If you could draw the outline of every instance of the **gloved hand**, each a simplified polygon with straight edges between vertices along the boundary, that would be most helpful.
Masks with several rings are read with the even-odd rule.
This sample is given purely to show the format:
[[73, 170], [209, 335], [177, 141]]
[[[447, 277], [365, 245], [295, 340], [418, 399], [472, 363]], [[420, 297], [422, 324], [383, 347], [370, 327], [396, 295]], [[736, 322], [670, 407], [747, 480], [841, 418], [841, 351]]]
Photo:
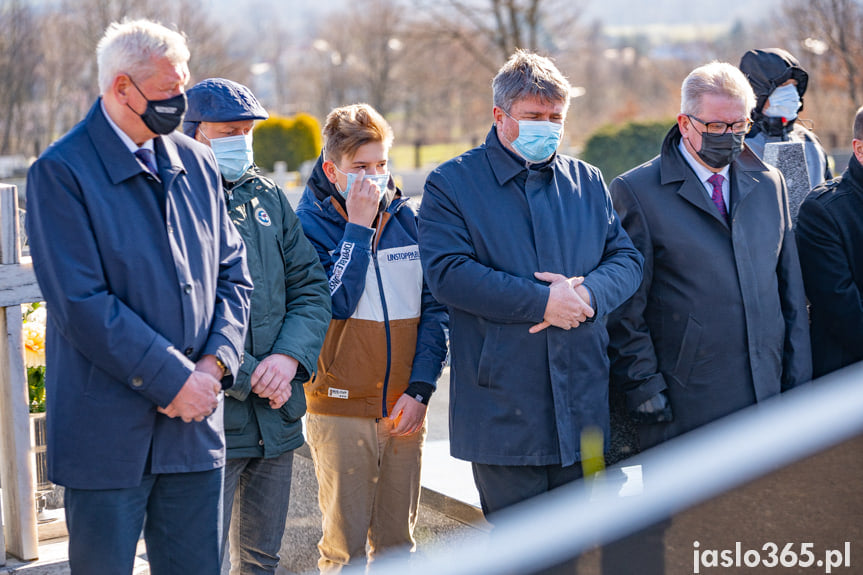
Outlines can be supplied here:
[[631, 413], [632, 420], [637, 423], [645, 424], [656, 423], [663, 423], [673, 421], [673, 414], [665, 392], [661, 391], [638, 406]]

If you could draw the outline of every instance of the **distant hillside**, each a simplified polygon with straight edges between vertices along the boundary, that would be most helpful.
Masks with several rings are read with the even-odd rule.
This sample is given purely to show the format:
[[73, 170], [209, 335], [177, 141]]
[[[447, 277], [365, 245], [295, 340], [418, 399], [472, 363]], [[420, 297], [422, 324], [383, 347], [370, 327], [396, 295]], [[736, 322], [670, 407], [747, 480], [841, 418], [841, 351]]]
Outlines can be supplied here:
[[[778, 8], [782, 0], [576, 0], [585, 7], [582, 23], [600, 19], [607, 28], [653, 25], [676, 26], [686, 24], [701, 25], [716, 25], [726, 27], [736, 20], [752, 21], [762, 19]], [[250, 16], [274, 15], [290, 28], [301, 30], [309, 23], [326, 13], [336, 11], [351, 0], [317, 0], [313, 3], [306, 0], [204, 0], [218, 13], [229, 21], [243, 25], [255, 21]], [[485, 6], [489, 0], [470, 0]], [[402, 0], [409, 4], [411, 0]]]
[[781, 0], [583, 0], [585, 8], [583, 22], [599, 20], [607, 27], [625, 26], [629, 27], [654, 24], [675, 25], [687, 24], [702, 25], [716, 24], [727, 25], [736, 20], [751, 21], [766, 18], [781, 5]]

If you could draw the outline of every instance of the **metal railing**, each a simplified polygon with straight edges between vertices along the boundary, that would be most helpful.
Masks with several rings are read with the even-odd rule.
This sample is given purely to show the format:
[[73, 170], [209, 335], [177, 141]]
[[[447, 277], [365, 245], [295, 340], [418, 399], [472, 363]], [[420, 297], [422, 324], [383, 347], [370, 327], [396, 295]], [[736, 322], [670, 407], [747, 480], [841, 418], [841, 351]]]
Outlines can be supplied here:
[[[701, 428], [622, 462], [620, 467], [611, 468], [604, 478], [577, 482], [499, 513], [492, 534], [469, 537], [463, 543], [436, 550], [426, 550], [424, 561], [381, 560], [375, 563], [375, 575], [477, 575], [526, 574], [541, 571], [623, 538], [725, 494], [863, 434], [863, 365], [855, 365]], [[830, 526], [830, 522], [848, 523], [831, 526], [853, 538], [859, 534], [863, 507], [863, 479], [854, 474], [851, 480], [825, 477], [832, 482], [845, 482], [847, 501], [839, 502], [851, 516], [821, 518], [818, 525], [807, 525], [806, 518], [798, 519], [806, 528], [816, 529]], [[765, 500], [766, 509], [741, 509], [746, 503], [737, 503], [737, 523], [748, 523], [748, 515], [771, 514], [770, 506], [797, 505], [783, 496], [772, 502], [762, 493], [750, 501]], [[694, 540], [684, 552], [690, 564], [684, 572], [668, 566], [666, 573], [699, 573], [700, 546]], [[845, 449], [838, 463], [841, 468], [852, 470], [863, 468], [863, 449]], [[794, 545], [779, 560], [791, 562], [791, 553], [801, 561], [799, 542], [775, 542], [779, 547]], [[811, 563], [820, 572], [831, 573], [827, 556]], [[763, 561], [772, 561], [771, 548], [757, 543]], [[836, 541], [837, 553], [858, 541]], [[826, 469], [811, 470], [816, 478], [828, 474]], [[635, 563], [630, 573], [647, 573]], [[740, 549], [732, 560], [740, 564]], [[643, 485], [637, 480], [641, 469]], [[754, 555], [741, 558], [754, 561]]]

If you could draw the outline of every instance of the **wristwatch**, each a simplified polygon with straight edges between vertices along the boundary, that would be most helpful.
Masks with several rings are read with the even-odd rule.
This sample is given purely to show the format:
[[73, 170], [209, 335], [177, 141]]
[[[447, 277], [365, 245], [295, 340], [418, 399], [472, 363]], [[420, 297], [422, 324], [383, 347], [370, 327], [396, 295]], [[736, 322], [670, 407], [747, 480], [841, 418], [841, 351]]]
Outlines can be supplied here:
[[215, 358], [216, 364], [219, 368], [223, 370], [223, 377], [230, 375], [230, 371], [229, 369], [223, 361], [217, 356]]

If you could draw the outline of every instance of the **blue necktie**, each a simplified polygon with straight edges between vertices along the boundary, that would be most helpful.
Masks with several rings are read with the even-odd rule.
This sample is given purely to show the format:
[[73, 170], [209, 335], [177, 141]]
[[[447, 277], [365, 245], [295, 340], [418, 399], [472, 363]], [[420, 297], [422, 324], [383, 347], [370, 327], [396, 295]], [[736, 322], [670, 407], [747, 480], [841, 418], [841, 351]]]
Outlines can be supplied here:
[[134, 153], [134, 154], [148, 170], [151, 174], [158, 177], [158, 171], [156, 165], [153, 151], [145, 148], [139, 148]]

